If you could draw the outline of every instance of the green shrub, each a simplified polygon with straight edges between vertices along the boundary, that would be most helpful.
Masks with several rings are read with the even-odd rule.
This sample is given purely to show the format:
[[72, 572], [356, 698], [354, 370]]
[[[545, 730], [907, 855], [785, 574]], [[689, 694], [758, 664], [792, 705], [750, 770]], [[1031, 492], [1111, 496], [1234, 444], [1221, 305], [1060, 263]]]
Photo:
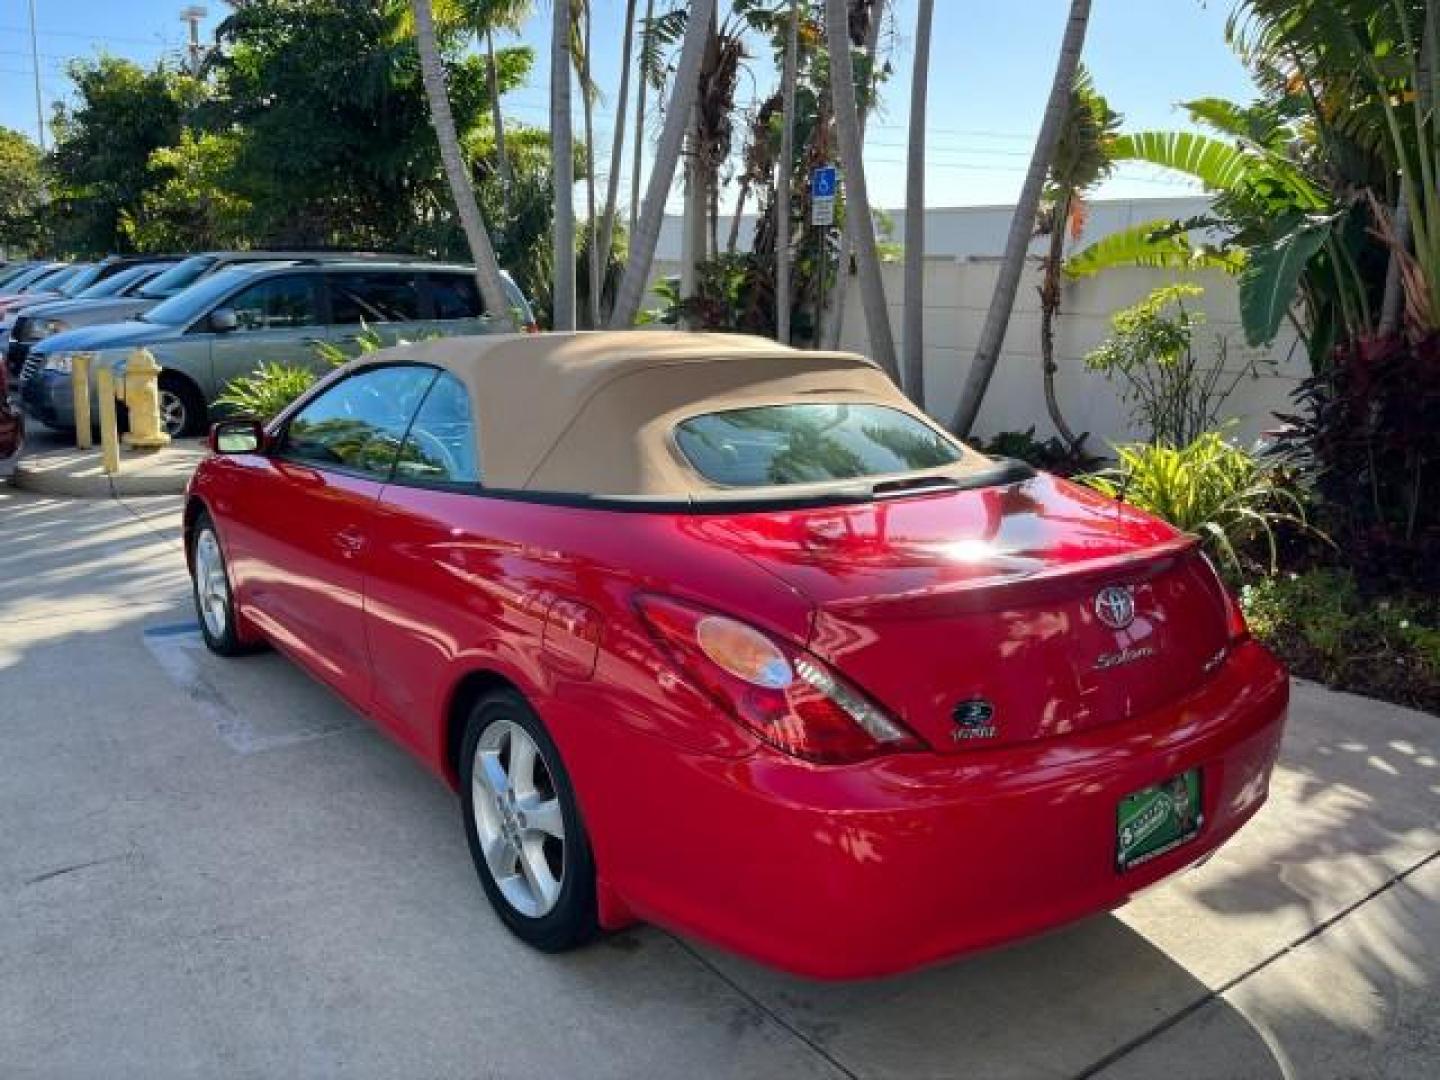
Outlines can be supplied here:
[[255, 417], [267, 423], [312, 386], [318, 377], [308, 368], [272, 362], [262, 364], [252, 373], [234, 378], [216, 400], [216, 404], [236, 414]]
[[1134, 444], [1116, 448], [1119, 463], [1113, 468], [1081, 479], [1095, 489], [1159, 516], [1179, 529], [1198, 535], [1209, 551], [1233, 571], [1243, 571], [1242, 555], [1258, 541], [1264, 544], [1271, 574], [1277, 563], [1276, 527], [1282, 524], [1308, 529], [1303, 504], [1272, 469], [1212, 431], [1179, 448], [1164, 445]]
[[1017, 459], [1049, 472], [1068, 477], [1090, 471], [1102, 463], [1101, 459], [1087, 454], [1083, 448], [1089, 433], [1079, 435], [1074, 447], [1056, 435], [1044, 440], [1035, 435], [1036, 428], [1032, 426], [1025, 431], [1003, 431], [988, 439], [977, 439], [972, 442], [977, 450], [991, 456]]
[[1196, 330], [1204, 325], [1204, 314], [1190, 311], [1186, 302], [1203, 296], [1204, 290], [1194, 285], [1179, 284], [1158, 288], [1137, 304], [1112, 315], [1112, 336], [1084, 358], [1086, 367], [1119, 384], [1121, 397], [1130, 408], [1132, 419], [1147, 428], [1149, 442], [1185, 447], [1218, 424], [1223, 407], [1243, 379], [1255, 376], [1259, 362], [1253, 357], [1238, 364], [1232, 375], [1227, 338], [1217, 335], [1213, 339], [1214, 362], [1204, 363], [1195, 343]]
[[1279, 575], [1250, 583], [1241, 590], [1241, 601], [1252, 633], [1282, 656], [1296, 674], [1385, 699], [1429, 709], [1440, 707], [1440, 600], [1415, 595], [1373, 596], [1363, 594], [1350, 570], [1323, 567], [1300, 574]]

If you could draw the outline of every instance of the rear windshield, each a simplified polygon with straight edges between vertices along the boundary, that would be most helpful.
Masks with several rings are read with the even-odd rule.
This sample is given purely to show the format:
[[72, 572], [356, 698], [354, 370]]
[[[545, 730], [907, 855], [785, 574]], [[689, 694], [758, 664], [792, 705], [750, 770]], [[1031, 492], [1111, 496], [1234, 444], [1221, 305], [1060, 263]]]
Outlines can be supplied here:
[[155, 276], [163, 270], [166, 264], [141, 264], [124, 269], [99, 282], [88, 287], [78, 294], [78, 299], [92, 299], [123, 295], [139, 283], [143, 282]]
[[753, 487], [820, 483], [918, 471], [951, 465], [961, 460], [962, 448], [908, 413], [883, 405], [802, 403], [764, 406], [713, 413], [686, 420], [676, 426], [676, 442], [687, 460], [708, 482], [727, 487]]
[[187, 258], [158, 276], [141, 290], [139, 296], [148, 299], [166, 299], [175, 295], [193, 283], [210, 270], [218, 260], [215, 255], [198, 255]]

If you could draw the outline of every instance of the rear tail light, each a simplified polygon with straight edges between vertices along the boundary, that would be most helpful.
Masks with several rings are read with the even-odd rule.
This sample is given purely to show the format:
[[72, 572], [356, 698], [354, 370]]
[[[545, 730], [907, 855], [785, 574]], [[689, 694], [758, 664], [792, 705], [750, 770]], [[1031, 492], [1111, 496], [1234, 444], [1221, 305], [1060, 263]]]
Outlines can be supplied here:
[[739, 621], [663, 597], [643, 595], [636, 603], [644, 622], [668, 654], [716, 703], [756, 736], [785, 753], [811, 761], [829, 763], [857, 761], [887, 753], [921, 749], [919, 741], [860, 692], [805, 651], [778, 642], [757, 629]]
[[1232, 645], [1250, 638], [1250, 632], [1239, 600], [1228, 587], [1218, 570], [1208, 556], [1202, 556], [1213, 580], [1213, 586], [1219, 595], [1224, 606], [1227, 629], [1227, 640]]
[[538, 334], [542, 332], [538, 322], [531, 321], [523, 327], [523, 332], [527, 334]]

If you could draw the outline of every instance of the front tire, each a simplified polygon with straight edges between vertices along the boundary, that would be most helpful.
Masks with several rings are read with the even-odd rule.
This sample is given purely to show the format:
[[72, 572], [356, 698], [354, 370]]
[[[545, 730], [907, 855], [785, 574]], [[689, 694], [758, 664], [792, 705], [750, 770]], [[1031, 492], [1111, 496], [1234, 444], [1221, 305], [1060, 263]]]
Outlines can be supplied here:
[[505, 690], [482, 698], [472, 709], [464, 733], [460, 761], [461, 796], [466, 833], [475, 866], [490, 903], [506, 927], [530, 946], [546, 952], [561, 952], [583, 945], [599, 934], [594, 863], [569, 777], [557, 748], [538, 717], [519, 694]]
[[233, 593], [224, 556], [214, 524], [208, 513], [201, 512], [194, 523], [191, 542], [191, 559], [192, 595], [204, 642], [212, 652], [225, 657], [235, 657], [254, 650], [238, 636]]

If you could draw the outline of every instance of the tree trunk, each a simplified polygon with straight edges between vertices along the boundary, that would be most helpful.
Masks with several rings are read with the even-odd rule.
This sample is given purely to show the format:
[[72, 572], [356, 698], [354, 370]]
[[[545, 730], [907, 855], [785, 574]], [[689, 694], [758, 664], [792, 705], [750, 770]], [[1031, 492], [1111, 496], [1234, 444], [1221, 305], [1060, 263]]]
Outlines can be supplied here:
[[863, 164], [863, 138], [851, 65], [848, 11], [845, 0], [827, 0], [826, 10], [827, 38], [832, 67], [832, 91], [841, 163], [846, 184], [848, 232], [853, 235], [872, 358], [898, 383], [899, 374]]
[[1403, 284], [1403, 261], [1401, 251], [1409, 247], [1411, 238], [1410, 208], [1403, 187], [1398, 196], [1393, 218], [1394, 243], [1398, 246], [1390, 252], [1378, 330], [1379, 337], [1389, 337], [1398, 333], [1402, 324], [1405, 294]]
[[[1403, 253], [1413, 245], [1411, 208], [1402, 183], [1393, 216], [1393, 230], [1396, 247], [1389, 255], [1378, 333], [1382, 337], [1392, 336], [1400, 332], [1404, 319], [1405, 296], [1403, 277]], [[1424, 106], [1428, 108], [1434, 97], [1432, 55], [1434, 37], [1431, 26], [1434, 5], [1427, 2], [1427, 13], [1416, 66], [1416, 92]]]
[[445, 74], [436, 37], [430, 0], [411, 0], [416, 27], [417, 46], [422, 76], [446, 177], [472, 256], [477, 284], [487, 313], [502, 328], [513, 328], [513, 319], [493, 247], [475, 197], [469, 173], [462, 154], [449, 100]]
[[1057, 367], [1055, 360], [1055, 323], [1060, 311], [1065, 234], [1072, 200], [1066, 197], [1055, 206], [1055, 220], [1049, 239], [1049, 249], [1044, 268], [1044, 277], [1041, 290], [1041, 337], [1043, 385], [1047, 411], [1053, 426], [1072, 451], [1079, 451], [1078, 441], [1065, 420], [1059, 406], [1055, 378]]
[[501, 106], [498, 72], [492, 32], [487, 28], [484, 33], [486, 56], [487, 82], [491, 100], [492, 120], [495, 136], [497, 170], [500, 178], [503, 203], [508, 214], [510, 193], [514, 181], [513, 172], [506, 147], [504, 118]]
[[[700, 147], [698, 105], [692, 108], [692, 123], [690, 135], [690, 148], [684, 160], [684, 194], [680, 275], [680, 297], [682, 302], [692, 300], [699, 290], [699, 264], [703, 261], [706, 244], [707, 201]], [[688, 316], [681, 320], [682, 328], [693, 329], [693, 320]]]
[[[633, 243], [640, 211], [646, 112], [648, 85], [643, 72], [637, 73], [637, 98], [634, 153], [632, 166], [631, 193], [629, 212], [629, 233]], [[647, 30], [654, 15], [654, 0], [647, 0], [645, 22]]]
[[[608, 272], [614, 241], [614, 229], [618, 206], [618, 195], [625, 141], [629, 91], [633, 53], [634, 29], [637, 0], [627, 0], [625, 17], [626, 27], [623, 39], [621, 80], [616, 110], [615, 128], [610, 157], [610, 171], [607, 181], [607, 193], [600, 240], [602, 267]], [[637, 146], [641, 141], [641, 132], [637, 131]]]
[[647, 286], [663, 219], [665, 203], [672, 185], [686, 131], [692, 124], [700, 71], [703, 61], [715, 0], [694, 0], [691, 10], [664, 124], [656, 152], [642, 212], [631, 240], [631, 249], [610, 324], [613, 329], [627, 329], [633, 326]]
[[997, 283], [972, 366], [968, 374], [953, 423], [956, 433], [965, 438], [973, 426], [999, 357], [1023, 271], [1037, 212], [1052, 158], [1063, 124], [1084, 42], [1091, 5], [1090, 0], [1073, 0], [1042, 125], [1011, 225]]
[[791, 345], [792, 288], [791, 255], [791, 196], [794, 171], [794, 146], [796, 95], [798, 72], [798, 33], [800, 14], [800, 0], [791, 0], [782, 83], [782, 133], [776, 183], [776, 312], [777, 340], [784, 345]]
[[905, 230], [905, 280], [903, 324], [903, 387], [912, 400], [923, 409], [925, 404], [924, 371], [924, 270], [926, 219], [925, 188], [928, 83], [934, 0], [918, 0], [917, 25], [909, 129]]
[[[824, 316], [822, 346], [828, 349], [838, 348], [843, 326], [850, 278], [849, 267], [854, 258], [857, 241], [852, 229], [856, 224], [850, 214], [850, 206], [847, 198], [846, 219], [842, 240], [835, 285], [830, 295]], [[878, 54], [879, 37], [884, 9], [884, 0], [874, 0], [865, 42], [865, 52], [870, 68], [871, 95], [875, 89], [874, 72]], [[869, 103], [858, 112], [862, 149], [868, 118]]]
[[586, 162], [586, 196], [587, 210], [586, 233], [588, 258], [587, 327], [594, 330], [600, 328], [600, 309], [601, 267], [598, 234], [593, 115], [595, 90], [591, 76], [591, 8], [587, 0], [582, 0], [581, 17], [583, 21], [583, 50], [580, 79], [582, 95]]
[[554, 184], [552, 326], [555, 331], [574, 331], [576, 327], [576, 256], [574, 202], [574, 162], [571, 108], [571, 78], [572, 74], [570, 0], [553, 0], [551, 75], [551, 129]]
[[748, 179], [742, 181], [737, 200], [736, 208], [732, 217], [726, 247], [726, 253], [733, 256], [736, 252], [745, 207], [748, 200], [750, 189], [750, 183]]

